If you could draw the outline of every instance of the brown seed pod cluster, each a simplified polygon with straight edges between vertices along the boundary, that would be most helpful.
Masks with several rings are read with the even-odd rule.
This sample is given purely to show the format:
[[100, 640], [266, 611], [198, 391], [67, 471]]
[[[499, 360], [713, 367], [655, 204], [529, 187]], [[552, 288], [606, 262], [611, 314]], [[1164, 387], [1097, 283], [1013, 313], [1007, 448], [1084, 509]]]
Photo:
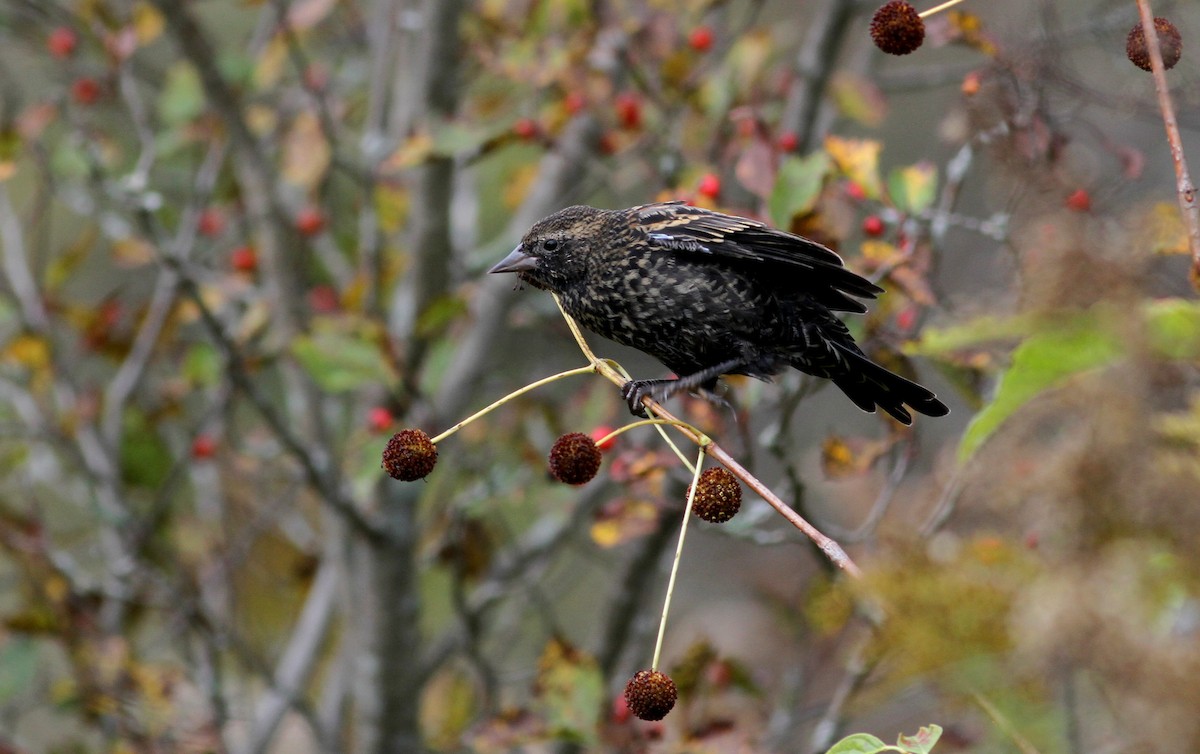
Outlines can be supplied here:
[[[1156, 17], [1154, 21], [1164, 68], [1170, 70], [1180, 61], [1182, 53], [1182, 39], [1178, 28], [1166, 18]], [[1146, 36], [1142, 24], [1138, 22], [1130, 31], [1127, 37], [1126, 50], [1129, 60], [1138, 67], [1146, 71], [1152, 71]]]
[[692, 509], [695, 514], [703, 520], [714, 523], [723, 523], [731, 519], [740, 509], [742, 494], [740, 485], [732, 473], [722, 467], [713, 467], [702, 472], [696, 486], [696, 491]]
[[913, 52], [922, 45], [925, 35], [925, 25], [915, 8], [909, 3], [902, 0], [892, 0], [882, 6], [875, 12], [870, 25], [870, 34], [876, 46], [885, 53], [896, 55], [905, 55]]
[[577, 432], [564, 434], [557, 439], [551, 449], [548, 458], [549, 472], [554, 479], [572, 485], [581, 485], [593, 479], [601, 466], [601, 452], [594, 440], [585, 434]]
[[426, 433], [418, 429], [404, 429], [392, 436], [382, 453], [382, 466], [390, 476], [401, 481], [413, 481], [424, 478], [434, 469], [439, 452]]
[[640, 670], [627, 683], [624, 693], [626, 703], [630, 711], [640, 719], [648, 721], [662, 720], [674, 706], [678, 695], [676, 685], [670, 677], [658, 670]]

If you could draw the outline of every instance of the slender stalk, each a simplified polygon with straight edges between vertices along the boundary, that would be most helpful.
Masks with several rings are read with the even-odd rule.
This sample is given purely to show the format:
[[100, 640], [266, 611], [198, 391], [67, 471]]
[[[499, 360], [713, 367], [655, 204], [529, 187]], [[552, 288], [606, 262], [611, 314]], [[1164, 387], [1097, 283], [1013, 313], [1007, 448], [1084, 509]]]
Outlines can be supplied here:
[[697, 486], [704, 459], [706, 446], [701, 444], [693, 472], [693, 480], [688, 492], [687, 501], [668, 584], [650, 670], [654, 671], [658, 669], [667, 618], [677, 576], [679, 564], [681, 560], [688, 524], [690, 520]]
[[539, 387], [564, 378], [596, 371], [595, 365], [588, 365], [555, 374], [529, 384], [499, 399], [486, 407], [462, 420], [430, 440], [435, 445], [464, 427], [494, 410], [516, 398]]
[[1172, 99], [1170, 94], [1153, 14], [1148, 0], [1136, 0], [1150, 60], [1153, 79], [1176, 174], [1177, 197], [1187, 232], [1192, 261], [1191, 280], [1194, 287], [1200, 288], [1200, 207], [1197, 203], [1195, 187], [1190, 176]]
[[923, 19], [954, 6], [964, 1], [962, 0], [947, 0], [947, 1], [927, 10], [921, 12], [917, 15]]

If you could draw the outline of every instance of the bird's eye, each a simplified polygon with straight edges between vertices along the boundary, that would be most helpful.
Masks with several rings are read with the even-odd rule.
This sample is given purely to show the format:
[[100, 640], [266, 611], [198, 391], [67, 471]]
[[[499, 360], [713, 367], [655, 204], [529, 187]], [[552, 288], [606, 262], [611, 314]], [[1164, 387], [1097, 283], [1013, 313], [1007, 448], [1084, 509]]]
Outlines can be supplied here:
[[556, 239], [547, 239], [542, 242], [542, 246], [544, 250], [549, 251], [553, 251], [557, 249], [559, 245], [559, 241]]

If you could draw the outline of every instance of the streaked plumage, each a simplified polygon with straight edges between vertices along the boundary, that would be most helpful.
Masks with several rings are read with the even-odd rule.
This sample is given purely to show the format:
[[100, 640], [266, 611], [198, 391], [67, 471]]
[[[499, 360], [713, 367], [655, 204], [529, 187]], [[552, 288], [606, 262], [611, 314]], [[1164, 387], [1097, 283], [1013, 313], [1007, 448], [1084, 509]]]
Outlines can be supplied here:
[[906, 425], [913, 419], [905, 406], [929, 416], [942, 416], [949, 411], [930, 391], [871, 362], [857, 346], [846, 327], [832, 312], [866, 312], [859, 298], [873, 299], [883, 290], [845, 267], [839, 255], [821, 245], [752, 220], [692, 207], [679, 201], [605, 211], [583, 206], [568, 207], [535, 224], [516, 249], [490, 272], [515, 272], [522, 281], [559, 294], [565, 309], [586, 329], [652, 355], [681, 377], [677, 380], [639, 380], [627, 384], [624, 392], [633, 412], [640, 413], [642, 395], [662, 400], [681, 389], [712, 390], [720, 374], [740, 374], [767, 380], [789, 366], [832, 381], [861, 409], [872, 412], [878, 406]]

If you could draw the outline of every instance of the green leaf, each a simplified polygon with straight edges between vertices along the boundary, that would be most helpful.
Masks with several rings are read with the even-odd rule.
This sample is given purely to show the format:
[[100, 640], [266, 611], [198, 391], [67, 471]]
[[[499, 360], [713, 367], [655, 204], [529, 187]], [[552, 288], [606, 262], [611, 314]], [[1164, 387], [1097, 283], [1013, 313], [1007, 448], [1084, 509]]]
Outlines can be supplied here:
[[294, 357], [310, 374], [319, 387], [330, 393], [349, 392], [371, 384], [390, 384], [394, 382], [395, 376], [380, 350], [376, 341], [369, 332], [354, 330], [348, 331], [333, 324], [322, 325], [317, 319], [313, 334], [299, 337], [293, 342], [291, 350]]
[[165, 481], [174, 462], [176, 460], [160, 436], [152, 420], [143, 412], [130, 408], [124, 415], [124, 438], [120, 450], [120, 465], [123, 479], [132, 486], [142, 486], [155, 489], [160, 488]]
[[160, 117], [168, 124], [177, 125], [191, 121], [203, 112], [206, 104], [205, 97], [198, 73], [190, 64], [179, 62], [169, 68], [157, 104]]
[[869, 127], [878, 127], [884, 121], [887, 111], [887, 103], [881, 90], [871, 79], [861, 75], [844, 71], [839, 71], [833, 75], [830, 82], [829, 91], [834, 103], [841, 114], [850, 119]]
[[817, 151], [805, 157], [788, 157], [780, 167], [776, 181], [768, 202], [768, 210], [773, 223], [779, 227], [789, 228], [794, 217], [805, 214], [811, 210], [819, 197], [826, 178], [830, 172], [833, 164], [828, 154], [823, 151]]
[[197, 343], [190, 347], [184, 357], [181, 370], [184, 377], [190, 382], [199, 386], [209, 386], [217, 384], [222, 375], [222, 361], [216, 349], [210, 343]]
[[939, 739], [942, 733], [942, 728], [935, 724], [923, 727], [913, 736], [900, 735], [897, 745], [906, 752], [913, 754], [929, 754]]
[[914, 165], [896, 168], [890, 172], [887, 181], [890, 198], [898, 210], [911, 214], [923, 212], [930, 207], [936, 197], [937, 181], [937, 170], [935, 164], [928, 162], [921, 162]]
[[925, 328], [919, 339], [904, 346], [904, 352], [910, 355], [941, 356], [963, 349], [994, 342], [1019, 338], [1030, 332], [1032, 328], [1032, 320], [1027, 317], [999, 317], [988, 315], [973, 319], [961, 324], [943, 328], [933, 327]]
[[1200, 358], [1200, 302], [1176, 298], [1169, 298], [1150, 302], [1146, 308], [1147, 322], [1151, 347], [1156, 354], [1167, 359], [1184, 360]]
[[26, 637], [17, 637], [10, 635], [0, 650], [0, 705], [6, 704], [18, 694], [30, 688], [38, 667], [38, 645], [34, 640]]
[[875, 754], [890, 749], [883, 741], [869, 734], [859, 733], [843, 738], [828, 750], [827, 754]]
[[1046, 329], [1033, 334], [1014, 351], [1011, 365], [1001, 377], [993, 400], [972, 419], [965, 432], [958, 451], [959, 460], [965, 462], [1013, 413], [1042, 392], [1061, 385], [1070, 377], [1086, 370], [1098, 367], [1115, 360], [1123, 351], [1121, 343], [1105, 318], [1090, 312], [1073, 317], [1065, 317]]
[[605, 698], [604, 682], [595, 658], [558, 639], [551, 639], [538, 663], [536, 708], [544, 717], [554, 734], [585, 744], [594, 736]]

